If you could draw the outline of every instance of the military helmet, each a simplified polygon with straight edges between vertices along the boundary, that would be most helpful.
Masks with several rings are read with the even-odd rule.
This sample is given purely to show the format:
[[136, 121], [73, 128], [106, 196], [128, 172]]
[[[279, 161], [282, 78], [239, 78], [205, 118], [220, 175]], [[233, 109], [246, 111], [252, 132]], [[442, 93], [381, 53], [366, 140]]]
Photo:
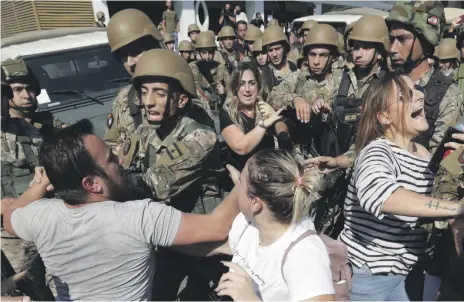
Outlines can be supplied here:
[[337, 31], [331, 26], [327, 24], [316, 24], [313, 28], [309, 33], [304, 44], [304, 48], [314, 45], [326, 45], [335, 47], [338, 50], [340, 46], [339, 43], [339, 37]]
[[439, 45], [435, 47], [435, 52], [434, 56], [438, 58], [439, 60], [456, 59], [459, 63], [461, 60], [461, 54], [458, 48], [457, 49], [456, 40], [453, 38], [446, 38], [442, 40], [442, 41]]
[[262, 46], [265, 47], [272, 44], [279, 42], [284, 42], [288, 47], [289, 43], [288, 40], [281, 27], [279, 26], [268, 26], [265, 30], [262, 36]]
[[311, 30], [317, 23], [318, 25], [318, 22], [314, 20], [306, 20], [303, 24], [299, 30], [299, 33], [301, 33], [306, 30]]
[[379, 16], [371, 15], [365, 15], [358, 20], [353, 27], [351, 32], [348, 37], [348, 45], [354, 40], [366, 42], [370, 42], [379, 43], [383, 45], [384, 51], [388, 51], [389, 45], [389, 33], [388, 28], [383, 18]]
[[163, 41], [165, 44], [171, 42], [175, 42], [174, 36], [170, 33], [164, 33], [163, 36]]
[[398, 22], [413, 28], [416, 33], [434, 46], [439, 45], [445, 22], [445, 17], [443, 4], [439, 1], [426, 1], [408, 2], [398, 1], [392, 8], [386, 20], [389, 25], [393, 22]]
[[147, 15], [136, 9], [125, 9], [117, 13], [110, 18], [107, 29], [107, 34], [112, 53], [123, 47], [143, 37], [149, 36], [160, 42], [164, 41], [162, 35]]
[[98, 11], [96, 15], [97, 19], [99, 20], [104, 17], [104, 13], [102, 11]]
[[234, 29], [230, 26], [225, 26], [219, 31], [218, 35], [218, 39], [221, 39], [227, 37], [234, 37], [235, 39], [236, 35]]
[[271, 19], [273, 20], [269, 21], [268, 26], [280, 26], [280, 24], [278, 20], [276, 19]]
[[217, 48], [214, 37], [210, 32], [200, 32], [196, 40], [196, 46], [195, 44], [196, 49], [207, 48]]
[[245, 35], [245, 39], [244, 40], [249, 42], [253, 42], [258, 38], [262, 37], [262, 32], [259, 28], [252, 24], [249, 24]]
[[194, 49], [193, 44], [189, 41], [185, 40], [181, 41], [180, 40], [179, 47], [179, 51], [185, 51], [183, 52], [192, 51], [193, 53]]
[[142, 54], [136, 67], [133, 82], [135, 87], [139, 87], [143, 78], [146, 77], [161, 77], [176, 81], [177, 81], [184, 90], [192, 97], [196, 97], [196, 88], [192, 71], [185, 59], [173, 52], [165, 49], [152, 49]]
[[253, 46], [253, 52], [252, 50], [253, 54], [255, 52], [261, 52], [263, 51], [262, 44], [262, 38], [260, 38], [262, 37], [258, 38], [254, 41]]
[[[38, 80], [33, 73], [31, 68], [21, 59], [9, 59], [2, 62], [1, 65], [2, 71], [5, 75], [5, 81], [7, 84], [16, 83], [22, 83], [31, 85], [36, 91], [36, 95], [40, 95], [41, 89]], [[2, 85], [3, 83], [3, 77], [2, 79]]]
[[196, 31], [200, 32], [200, 29], [197, 24], [190, 24], [188, 27], [188, 34], [189, 36], [191, 32], [195, 32]]

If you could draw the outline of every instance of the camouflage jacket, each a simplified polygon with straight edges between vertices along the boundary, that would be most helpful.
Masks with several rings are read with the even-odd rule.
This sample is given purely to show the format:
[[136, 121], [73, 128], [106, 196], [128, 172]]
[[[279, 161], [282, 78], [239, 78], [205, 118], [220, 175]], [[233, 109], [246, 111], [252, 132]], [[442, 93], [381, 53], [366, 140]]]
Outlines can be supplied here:
[[[378, 79], [381, 71], [382, 70], [379, 66], [374, 74], [373, 72], [364, 78], [359, 80], [358, 80], [355, 73], [354, 68], [349, 68], [345, 67], [345, 69], [344, 69], [348, 76], [350, 80], [350, 85], [348, 93], [348, 97], [353, 97], [357, 99], [361, 99], [364, 94], [369, 86], [373, 79]], [[338, 89], [336, 90], [337, 92], [335, 93], [338, 93]]]
[[[129, 92], [133, 85], [129, 85], [121, 89], [114, 101], [111, 112], [107, 118], [107, 127], [104, 138], [107, 144], [112, 147], [116, 154], [120, 148], [121, 148], [124, 142], [135, 130], [134, 120], [130, 113], [129, 102], [134, 100], [129, 100]], [[142, 120], [145, 118], [144, 109], [141, 102], [135, 93], [135, 105], [141, 109]]]
[[[438, 146], [442, 139], [449, 123], [452, 119], [455, 113], [460, 107], [463, 103], [463, 97], [458, 88], [456, 84], [452, 83], [449, 87], [439, 106], [439, 112], [437, 120], [435, 122], [435, 131], [430, 141], [429, 150], [432, 154]], [[429, 81], [434, 71], [434, 68], [431, 68], [422, 78], [418, 80], [415, 84], [425, 87]]]
[[[292, 72], [292, 70], [291, 70], [289, 61], [288, 59], [285, 65], [282, 69], [278, 70], [275, 68], [273, 64], [269, 64], [269, 66], [273, 71], [275, 76], [279, 82], [279, 83], [292, 75], [292, 73], [298, 72], [296, 71]], [[294, 63], [295, 65], [297, 64], [295, 63]]]
[[26, 158], [23, 148], [23, 145], [18, 140], [19, 135], [20, 137], [21, 127], [24, 132], [23, 136], [24, 135], [29, 138], [29, 142], [27, 142], [32, 148], [33, 153], [37, 158], [38, 154], [38, 149], [42, 141], [42, 137], [39, 130], [24, 119], [16, 118], [10, 118], [5, 128], [1, 132], [1, 161], [4, 162], [15, 163], [24, 162]]
[[299, 71], [293, 73], [282, 81], [282, 82], [271, 91], [268, 97], [268, 102], [276, 111], [284, 106], [289, 106], [293, 107], [293, 100], [297, 97], [301, 97], [312, 104], [317, 100], [321, 100], [325, 103], [332, 104], [334, 93], [338, 89], [340, 82], [342, 73], [340, 71], [332, 74], [328, 74], [324, 81], [318, 82], [313, 79], [309, 73], [303, 73]]
[[461, 63], [456, 73], [456, 77], [455, 79], [462, 96], [463, 95], [464, 97], [464, 63]]
[[[195, 85], [200, 89], [197, 89], [197, 93], [201, 94], [201, 98], [207, 99], [210, 105], [222, 101], [218, 99], [220, 96], [217, 92], [216, 88], [211, 86], [206, 79], [200, 72], [196, 62], [192, 62], [188, 65], [191, 67], [195, 82]], [[229, 81], [229, 74], [224, 64], [219, 64], [215, 69], [211, 70], [211, 74], [216, 85], [219, 84], [223, 85], [226, 93], [228, 87]]]
[[216, 51], [217, 54], [219, 54], [217, 62], [224, 65], [227, 69], [230, 75], [232, 74], [233, 70], [237, 68], [238, 64], [241, 60], [241, 59], [239, 51], [235, 50], [231, 53], [227, 53], [229, 52], [225, 51]]
[[143, 178], [146, 183], [152, 190], [153, 196], [156, 200], [163, 200], [170, 202], [175, 196], [178, 201], [181, 192], [184, 199], [195, 198], [195, 196], [190, 195], [192, 190], [199, 190], [198, 186], [205, 185], [197, 182], [206, 179], [209, 175], [208, 170], [211, 166], [216, 155], [219, 155], [217, 147], [217, 137], [214, 130], [202, 124], [200, 124], [188, 117], [184, 116], [178, 122], [174, 130], [163, 140], [159, 138], [154, 128], [149, 125], [141, 125], [137, 130], [140, 140], [140, 145], [137, 158], [138, 164], [142, 169]]

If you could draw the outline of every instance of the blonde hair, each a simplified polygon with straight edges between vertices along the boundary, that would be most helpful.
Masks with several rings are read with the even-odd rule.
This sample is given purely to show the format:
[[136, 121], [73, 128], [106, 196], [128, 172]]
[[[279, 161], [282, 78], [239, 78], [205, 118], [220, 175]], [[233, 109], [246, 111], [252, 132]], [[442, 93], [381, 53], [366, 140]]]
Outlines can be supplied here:
[[266, 149], [258, 152], [252, 156], [248, 162], [248, 194], [250, 198], [258, 197], [265, 202], [275, 218], [277, 220], [283, 223], [297, 223], [305, 216], [309, 215], [309, 210], [312, 204], [319, 196], [318, 192], [321, 188], [322, 181], [322, 177], [316, 169], [304, 171], [303, 166], [294, 159], [294, 158], [288, 151], [276, 149]]
[[[401, 120], [402, 130], [405, 131], [405, 127], [404, 114], [412, 98], [412, 92], [404, 78], [406, 76], [397, 72], [389, 72], [376, 82], [372, 83], [364, 94], [360, 120], [358, 128], [358, 133], [356, 138], [355, 147], [356, 151], [360, 151], [362, 149], [372, 141], [385, 135], [386, 129], [384, 125], [382, 125], [378, 119], [378, 113], [385, 112], [387, 111], [391, 99], [395, 99], [396, 102], [400, 97], [400, 93], [403, 100], [403, 106], [398, 106], [398, 111], [397, 113]], [[396, 95], [395, 92], [395, 86], [396, 88]]]
[[241, 86], [241, 80], [244, 72], [248, 70], [252, 72], [255, 77], [258, 87], [258, 95], [257, 99], [253, 108], [253, 114], [255, 118], [255, 127], [262, 118], [261, 114], [257, 108], [257, 104], [259, 100], [262, 100], [262, 96], [261, 98], [263, 88], [262, 79], [259, 69], [255, 65], [250, 62], [240, 62], [237, 69], [234, 72], [231, 78], [229, 88], [227, 94], [226, 100], [223, 106], [223, 108], [228, 115], [232, 122], [236, 125], [244, 132], [244, 123], [243, 119], [240, 115], [240, 101], [237, 96], [239, 90]]

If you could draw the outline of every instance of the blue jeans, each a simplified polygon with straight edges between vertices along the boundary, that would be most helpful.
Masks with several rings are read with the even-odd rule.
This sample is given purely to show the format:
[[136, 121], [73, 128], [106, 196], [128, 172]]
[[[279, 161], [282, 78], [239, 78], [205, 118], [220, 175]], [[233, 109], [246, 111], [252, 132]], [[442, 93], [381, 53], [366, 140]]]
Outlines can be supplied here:
[[405, 284], [406, 276], [390, 274], [386, 275], [373, 275], [367, 265], [363, 265], [360, 269], [353, 266], [352, 288], [350, 296], [350, 301], [410, 301], [410, 300], [406, 292]]

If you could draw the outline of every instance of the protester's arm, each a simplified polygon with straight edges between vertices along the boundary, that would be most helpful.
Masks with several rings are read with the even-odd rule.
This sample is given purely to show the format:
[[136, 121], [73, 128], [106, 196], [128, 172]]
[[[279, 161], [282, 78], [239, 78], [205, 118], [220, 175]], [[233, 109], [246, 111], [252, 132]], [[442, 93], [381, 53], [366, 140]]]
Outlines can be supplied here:
[[237, 199], [237, 188], [235, 187], [220, 205], [216, 207], [212, 213], [208, 215], [203, 215], [186, 213], [182, 213], [181, 220], [176, 236], [172, 245], [189, 245], [197, 243], [206, 242], [222, 241], [226, 239], [231, 228], [233, 222], [239, 211]]
[[174, 246], [170, 248], [180, 253], [186, 254], [191, 256], [202, 257], [207, 257], [222, 254], [232, 255], [228, 240], [222, 240], [224, 241], [200, 243], [190, 245]]
[[222, 25], [224, 20], [224, 16], [222, 13], [219, 19], [219, 24]]
[[162, 28], [165, 33], [166, 29], [166, 12], [167, 11], [163, 12], [162, 21]]
[[235, 23], [236, 22], [236, 18], [233, 16], [229, 14], [228, 17], [231, 22]]
[[40, 183], [34, 183], [20, 196], [13, 202], [8, 206], [4, 207], [4, 203], [2, 199], [2, 208], [1, 210], [3, 218], [3, 225], [6, 231], [12, 235], [16, 235], [13, 229], [11, 221], [11, 217], [13, 213], [16, 209], [25, 207], [31, 203], [38, 200], [43, 198], [47, 192], [47, 186], [50, 184], [47, 177], [47, 181], [44, 180]]
[[[176, 32], [179, 33], [180, 31], [180, 25], [179, 20], [177, 14], [175, 15], [176, 25]], [[177, 45], [176, 46], [177, 48]]]

